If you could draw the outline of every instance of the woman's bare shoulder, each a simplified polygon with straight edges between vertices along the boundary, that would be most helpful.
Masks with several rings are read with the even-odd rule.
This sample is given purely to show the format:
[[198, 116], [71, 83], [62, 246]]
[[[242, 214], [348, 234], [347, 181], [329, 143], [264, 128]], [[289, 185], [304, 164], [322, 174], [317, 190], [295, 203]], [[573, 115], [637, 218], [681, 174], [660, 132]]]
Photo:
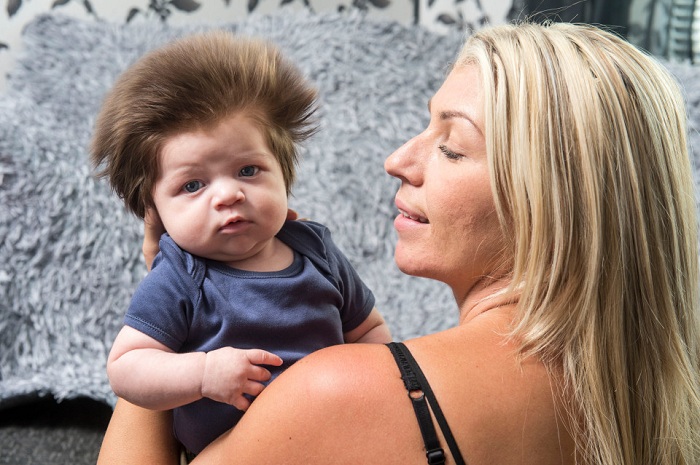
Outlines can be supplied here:
[[302, 359], [281, 375], [259, 396], [236, 427], [204, 451], [195, 463], [268, 463], [290, 464], [421, 463], [425, 462], [419, 430], [413, 428], [413, 413], [397, 369], [387, 346], [376, 344], [346, 344], [323, 349]]
[[[416, 419], [397, 367], [387, 346], [374, 344], [347, 344], [323, 349], [299, 361], [272, 383], [254, 403], [235, 429], [223, 437], [203, 454], [207, 463], [278, 463], [282, 464], [349, 463], [425, 464], [425, 450]], [[571, 445], [555, 414], [555, 402], [548, 372], [540, 363], [531, 361], [518, 362], [514, 348], [503, 335], [504, 326], [495, 318], [488, 317], [475, 324], [466, 325], [406, 342], [426, 375], [438, 399], [465, 458], [471, 463], [566, 463]]]
[[424, 372], [439, 400], [456, 439], [469, 463], [573, 464], [574, 445], [568, 430], [556, 372], [536, 358], [523, 358], [518, 355], [519, 345], [508, 335], [512, 319], [509, 313], [492, 312], [469, 323], [428, 337], [420, 338], [407, 343]]

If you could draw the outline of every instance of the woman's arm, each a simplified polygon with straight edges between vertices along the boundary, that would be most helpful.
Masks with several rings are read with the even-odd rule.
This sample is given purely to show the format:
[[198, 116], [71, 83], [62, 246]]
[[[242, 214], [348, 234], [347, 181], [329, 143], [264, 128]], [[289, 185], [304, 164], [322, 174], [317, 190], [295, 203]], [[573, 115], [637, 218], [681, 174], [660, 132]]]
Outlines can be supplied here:
[[346, 344], [323, 349], [305, 357], [279, 376], [256, 400], [235, 428], [223, 435], [198, 455], [193, 464], [257, 464], [261, 463], [310, 465], [378, 463], [408, 465], [425, 463], [425, 454], [422, 450], [422, 440], [397, 368], [387, 347], [379, 344]]
[[[376, 463], [411, 465], [424, 465], [425, 461], [421, 437], [399, 374], [388, 349], [380, 344], [349, 344], [332, 347], [315, 353], [296, 363], [265, 389], [234, 429], [224, 434], [197, 456], [192, 465], [227, 464], [293, 464], [302, 465]], [[179, 449], [172, 433], [172, 413], [147, 410], [119, 399], [102, 445], [97, 465], [174, 465], [178, 463]]]
[[[253, 403], [236, 427], [212, 443], [197, 456], [192, 465], [228, 464], [251, 464], [341, 465], [348, 464], [425, 465], [426, 459], [423, 442], [415, 415], [398, 369], [387, 347], [379, 344], [342, 344], [317, 351], [297, 362], [273, 381]], [[502, 337], [513, 319], [510, 314], [500, 317], [479, 317], [468, 325], [406, 342], [430, 381], [462, 452], [469, 463], [515, 463], [545, 465], [574, 463], [574, 445], [566, 423], [570, 418], [557, 415], [564, 408], [554, 390], [552, 375], [539, 360], [516, 358], [517, 347]], [[98, 464], [167, 463], [166, 457], [173, 456], [162, 435], [171, 435], [171, 426], [160, 417], [127, 404], [128, 408], [117, 408], [113, 416]]]
[[158, 411], [148, 410], [129, 403], [121, 398], [117, 403], [106, 432], [96, 465], [177, 465], [179, 461], [179, 448], [172, 432], [172, 415], [170, 411]]

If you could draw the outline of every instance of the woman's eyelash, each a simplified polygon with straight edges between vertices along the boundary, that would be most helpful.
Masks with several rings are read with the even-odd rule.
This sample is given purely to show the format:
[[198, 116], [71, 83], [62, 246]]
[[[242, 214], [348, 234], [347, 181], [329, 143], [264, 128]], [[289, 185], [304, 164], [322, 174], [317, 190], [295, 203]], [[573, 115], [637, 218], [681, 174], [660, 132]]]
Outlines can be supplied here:
[[440, 151], [449, 159], [457, 160], [463, 158], [463, 156], [459, 154], [454, 152], [448, 148], [444, 145], [440, 144], [439, 147]]

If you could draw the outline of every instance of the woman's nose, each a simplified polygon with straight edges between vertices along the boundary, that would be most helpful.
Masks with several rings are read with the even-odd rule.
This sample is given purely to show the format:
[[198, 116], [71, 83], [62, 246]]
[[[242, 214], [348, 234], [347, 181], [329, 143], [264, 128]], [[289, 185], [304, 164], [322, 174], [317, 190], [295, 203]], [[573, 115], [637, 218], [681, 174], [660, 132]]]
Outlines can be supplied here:
[[240, 184], [234, 181], [219, 182], [215, 187], [213, 201], [216, 208], [227, 207], [243, 201], [245, 200], [245, 195]]
[[405, 143], [385, 159], [384, 167], [387, 173], [392, 176], [400, 179], [405, 182], [415, 184], [419, 181], [420, 169], [418, 161], [420, 157], [418, 153], [420, 145], [418, 135]]

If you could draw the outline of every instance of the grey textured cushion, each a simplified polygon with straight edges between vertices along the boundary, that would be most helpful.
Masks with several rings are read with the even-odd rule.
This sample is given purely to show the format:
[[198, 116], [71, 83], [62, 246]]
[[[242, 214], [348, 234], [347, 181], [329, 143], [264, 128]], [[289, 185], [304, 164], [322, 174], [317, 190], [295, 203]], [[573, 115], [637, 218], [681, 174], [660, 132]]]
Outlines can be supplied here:
[[426, 102], [439, 85], [462, 40], [458, 36], [442, 37], [417, 28], [366, 20], [359, 16], [283, 14], [216, 25], [168, 27], [156, 22], [125, 25], [81, 21], [64, 16], [41, 16], [29, 25], [24, 34], [24, 54], [9, 81], [9, 88], [0, 98], [0, 267], [0, 408], [20, 401], [26, 396], [51, 394], [59, 399], [85, 396], [112, 404], [114, 399], [105, 376], [105, 360], [133, 290], [146, 271], [140, 255], [141, 223], [128, 214], [103, 181], [95, 181], [88, 163], [87, 149], [95, 117], [104, 95], [120, 72], [147, 50], [183, 34], [219, 26], [241, 33], [266, 37], [278, 43], [320, 88], [322, 131], [305, 145], [291, 204], [303, 215], [325, 223], [376, 295], [379, 309], [385, 314], [397, 340], [434, 331], [454, 324], [458, 313], [449, 293], [441, 284], [402, 275], [393, 263], [393, 195], [398, 184], [382, 171], [384, 158], [427, 123]]
[[[322, 131], [305, 145], [292, 204], [301, 214], [329, 225], [339, 243], [376, 295], [378, 308], [384, 313], [397, 340], [441, 330], [457, 322], [457, 309], [448, 290], [442, 284], [401, 275], [393, 261], [393, 197], [398, 183], [383, 172], [383, 159], [427, 124], [426, 102], [441, 82], [462, 41], [461, 36], [439, 36], [422, 29], [366, 20], [359, 16], [280, 14], [215, 25], [169, 27], [157, 22], [125, 25], [81, 21], [61, 16], [40, 16], [24, 32], [24, 54], [0, 99], [0, 409], [37, 395], [52, 395], [59, 399], [85, 396], [111, 404], [115, 400], [108, 385], [104, 367], [107, 354], [133, 290], [146, 271], [140, 255], [141, 224], [125, 210], [103, 182], [94, 180], [88, 163], [87, 146], [102, 97], [119, 73], [144, 52], [182, 34], [222, 26], [240, 33], [266, 37], [278, 43], [320, 88]], [[668, 63], [686, 89], [691, 120], [691, 144], [698, 145], [700, 88], [695, 67]]]

